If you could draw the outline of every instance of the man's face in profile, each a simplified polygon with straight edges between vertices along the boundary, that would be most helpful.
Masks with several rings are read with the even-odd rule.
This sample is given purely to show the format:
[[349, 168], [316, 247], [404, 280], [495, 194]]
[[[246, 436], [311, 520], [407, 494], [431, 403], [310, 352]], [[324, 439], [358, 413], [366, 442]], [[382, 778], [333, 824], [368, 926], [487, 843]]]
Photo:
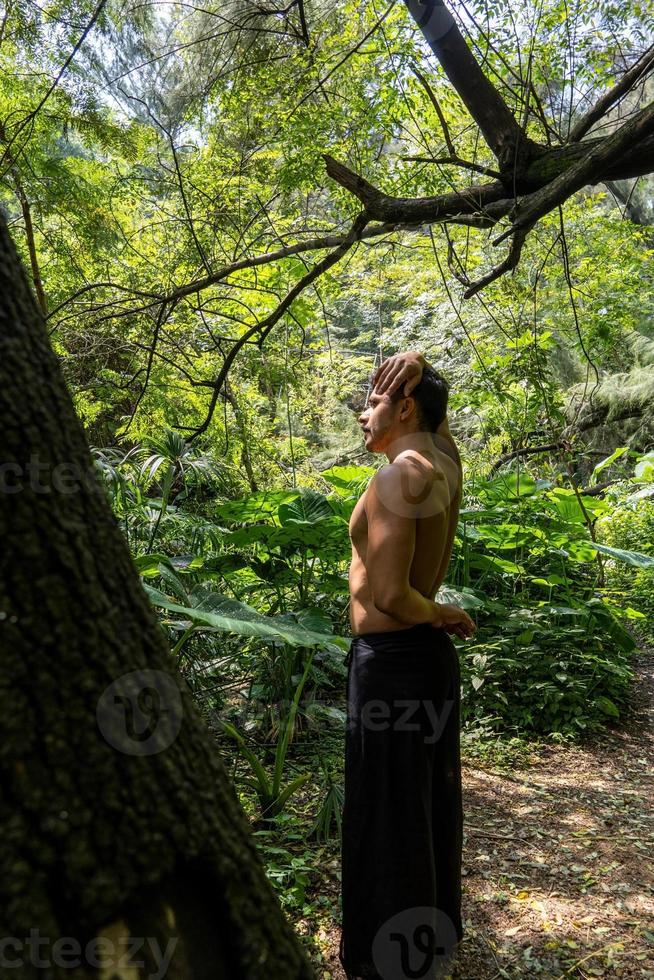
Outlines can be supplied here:
[[362, 430], [365, 446], [369, 452], [379, 453], [384, 452], [392, 440], [397, 437], [399, 424], [398, 417], [405, 402], [402, 400], [392, 401], [390, 396], [385, 393], [381, 395], [373, 389], [370, 393], [363, 409], [358, 418], [358, 423]]

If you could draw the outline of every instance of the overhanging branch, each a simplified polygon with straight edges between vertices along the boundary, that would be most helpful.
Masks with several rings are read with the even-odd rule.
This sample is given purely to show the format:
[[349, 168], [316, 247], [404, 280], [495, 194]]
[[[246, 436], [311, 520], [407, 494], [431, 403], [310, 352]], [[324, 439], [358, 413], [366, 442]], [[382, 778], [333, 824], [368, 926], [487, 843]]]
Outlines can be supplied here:
[[546, 185], [542, 190], [527, 197], [518, 205], [512, 226], [494, 241], [495, 245], [519, 231], [531, 228], [538, 220], [587, 184], [599, 182], [610, 168], [618, 163], [626, 150], [650, 136], [654, 128], [654, 103], [642, 110], [610, 136], [595, 145], [576, 163]]
[[518, 123], [499, 92], [488, 79], [469, 48], [452, 15], [442, 0], [404, 0], [408, 9], [440, 63], [446, 75], [480, 129], [486, 142], [496, 157], [502, 172], [515, 169], [516, 159], [521, 153], [521, 148], [536, 145], [525, 137]]
[[506, 191], [500, 180], [482, 185], [474, 185], [461, 191], [431, 197], [417, 198], [398, 198], [385, 194], [362, 177], [328, 154], [324, 154], [328, 175], [356, 196], [362, 203], [371, 219], [393, 224], [416, 225], [450, 219], [457, 215], [489, 214], [493, 208], [494, 220], [509, 212], [514, 203], [513, 199], [506, 199]]
[[212, 385], [213, 391], [205, 419], [200, 426], [192, 430], [188, 438], [189, 442], [206, 431], [213, 417], [219, 396], [231, 368], [240, 350], [254, 337], [258, 335], [257, 343], [261, 346], [272, 329], [304, 289], [339, 261], [360, 238], [369, 220], [365, 212], [361, 212], [356, 218], [349, 232], [340, 245], [321, 260], [301, 278], [267, 318], [250, 328], [233, 346], [227, 355], [217, 376]]

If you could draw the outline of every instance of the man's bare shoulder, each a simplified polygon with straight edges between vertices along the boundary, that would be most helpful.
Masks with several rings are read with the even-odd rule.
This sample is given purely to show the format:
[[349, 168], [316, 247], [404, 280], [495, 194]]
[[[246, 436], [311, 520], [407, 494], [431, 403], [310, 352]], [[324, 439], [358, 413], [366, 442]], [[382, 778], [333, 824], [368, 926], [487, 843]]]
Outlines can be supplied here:
[[413, 450], [405, 450], [391, 462], [381, 467], [370, 482], [368, 502], [374, 507], [379, 505], [398, 516], [416, 518], [430, 516], [444, 509], [449, 503], [450, 497], [448, 481], [444, 472], [436, 459], [432, 460]]

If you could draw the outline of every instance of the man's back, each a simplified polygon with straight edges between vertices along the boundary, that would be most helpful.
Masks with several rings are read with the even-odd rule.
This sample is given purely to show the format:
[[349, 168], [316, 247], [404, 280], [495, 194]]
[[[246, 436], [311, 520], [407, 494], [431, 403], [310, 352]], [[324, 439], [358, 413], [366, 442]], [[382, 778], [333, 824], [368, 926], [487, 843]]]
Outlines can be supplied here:
[[[390, 491], [381, 490], [381, 504], [414, 522], [415, 532], [408, 583], [423, 596], [432, 599], [444, 580], [451, 555], [458, 519], [461, 497], [462, 473], [460, 455], [446, 425], [442, 430], [433, 435], [427, 447], [422, 439], [416, 442], [416, 448], [407, 448], [394, 459], [395, 478], [384, 485], [392, 487]], [[370, 580], [375, 570], [379, 576], [380, 569], [373, 569], [368, 551], [368, 543], [372, 520], [379, 520], [379, 509], [374, 509], [374, 518], [367, 503], [370, 487], [358, 501], [351, 518], [349, 528], [352, 545], [352, 558], [349, 575], [350, 597], [350, 621], [353, 634], [392, 631], [406, 628], [406, 623], [379, 609], [374, 603]], [[394, 562], [393, 553], [374, 557], [374, 562]], [[378, 485], [371, 491], [379, 495]]]

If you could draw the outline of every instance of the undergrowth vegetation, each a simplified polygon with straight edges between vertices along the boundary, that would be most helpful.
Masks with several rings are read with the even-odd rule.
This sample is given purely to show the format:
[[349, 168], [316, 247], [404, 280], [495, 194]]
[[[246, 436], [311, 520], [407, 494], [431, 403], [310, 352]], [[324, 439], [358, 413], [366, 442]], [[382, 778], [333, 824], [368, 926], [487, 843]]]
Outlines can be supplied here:
[[[351, 556], [347, 526], [354, 505], [375, 470], [364, 466], [333, 466], [318, 474], [322, 489], [268, 490], [229, 500], [229, 477], [216, 459], [193, 452], [170, 432], [163, 440], [132, 448], [122, 456], [96, 451], [96, 457], [147, 591], [170, 637], [172, 651], [216, 734], [241, 755], [242, 786], [253, 794], [262, 822], [279, 815], [309, 777], [297, 769], [304, 748], [318, 755], [326, 737], [339, 740], [345, 723], [345, 659], [349, 644], [347, 567]], [[629, 698], [634, 625], [644, 624], [652, 602], [652, 557], [640, 549], [654, 525], [651, 463], [643, 456], [633, 477], [618, 484], [607, 501], [533, 477], [524, 466], [467, 484], [446, 585], [437, 598], [463, 605], [479, 625], [473, 641], [457, 642], [462, 666], [462, 717], [467, 733], [578, 738], [619, 720]], [[319, 824], [325, 833], [338, 818], [338, 782], [327, 764]]]

